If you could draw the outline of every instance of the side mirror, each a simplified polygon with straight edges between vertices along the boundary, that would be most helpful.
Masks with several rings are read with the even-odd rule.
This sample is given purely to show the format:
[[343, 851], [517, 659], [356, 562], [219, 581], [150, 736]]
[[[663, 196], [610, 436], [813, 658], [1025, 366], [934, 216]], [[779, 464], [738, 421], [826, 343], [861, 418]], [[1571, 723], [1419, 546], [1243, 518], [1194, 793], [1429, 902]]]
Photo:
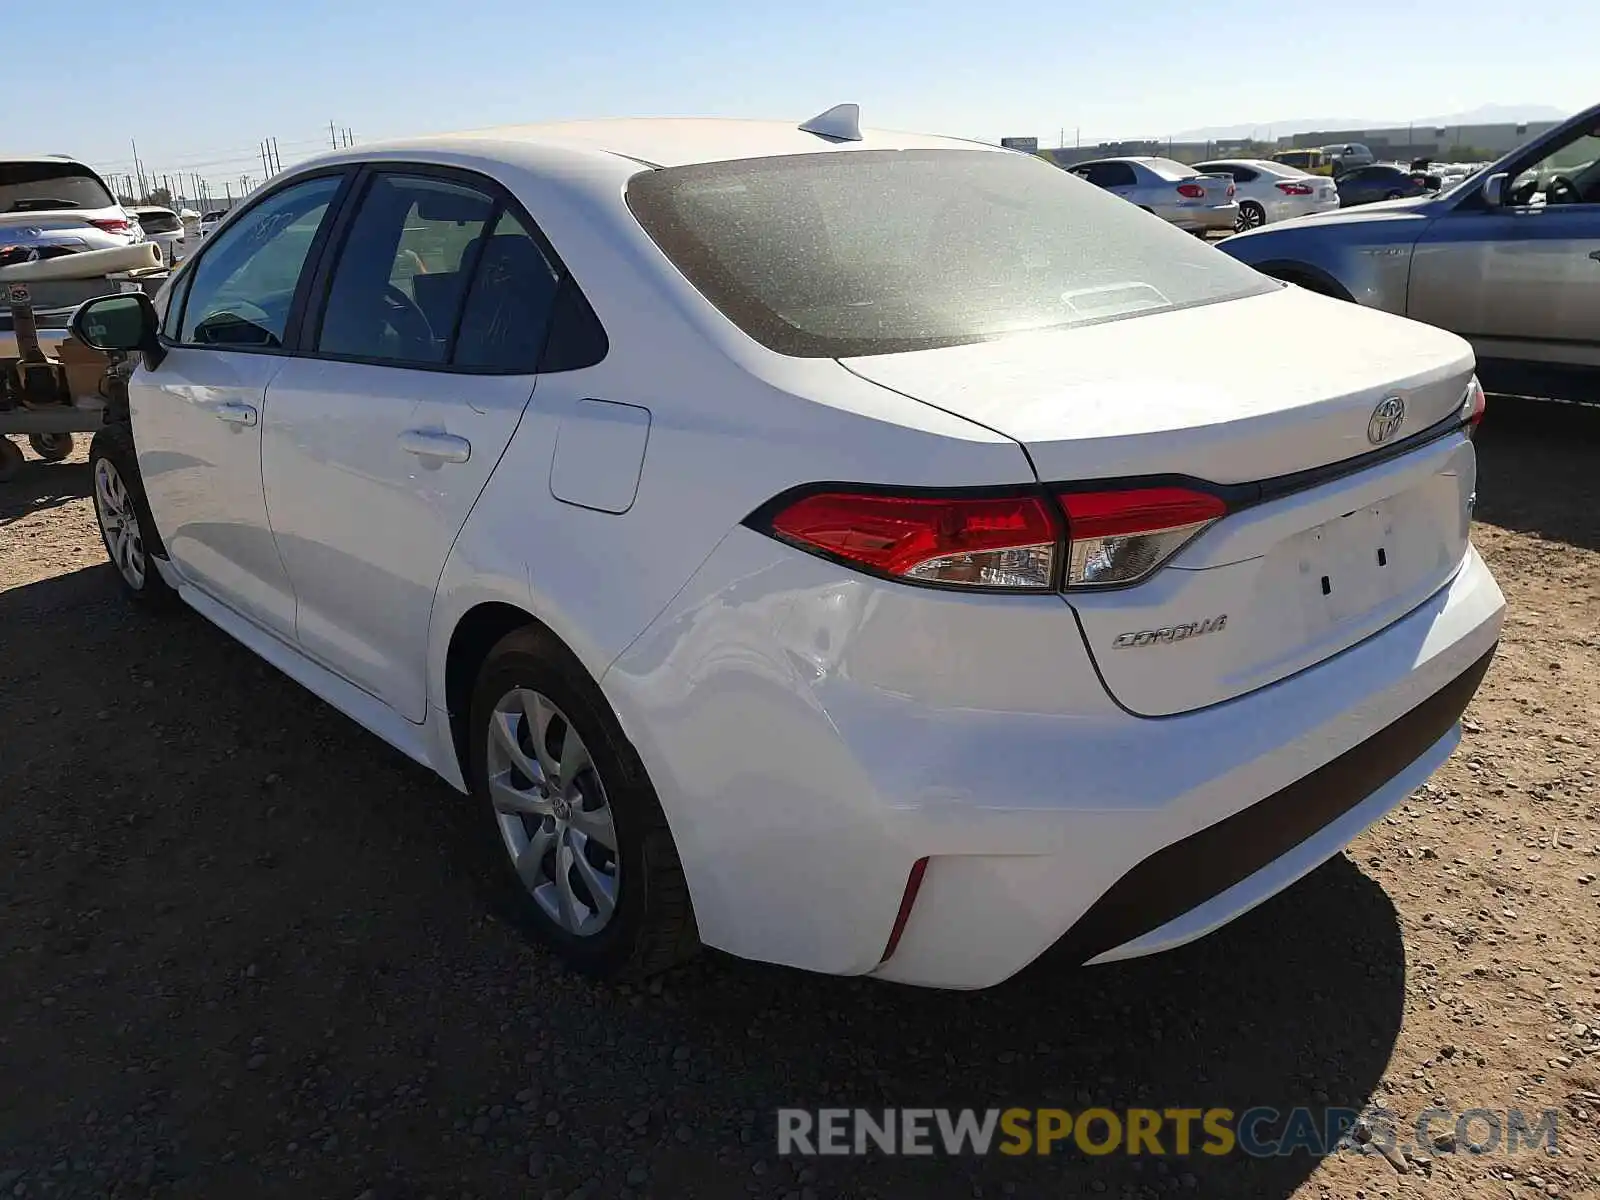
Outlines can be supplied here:
[[73, 337], [92, 349], [109, 352], [141, 352], [158, 360], [163, 354], [157, 335], [158, 322], [154, 307], [148, 295], [140, 291], [102, 296], [82, 302], [73, 314], [69, 327]]
[[1503, 207], [1505, 203], [1505, 191], [1509, 176], [1502, 172], [1490, 175], [1482, 184], [1481, 193], [1485, 206], [1491, 209], [1497, 209]]

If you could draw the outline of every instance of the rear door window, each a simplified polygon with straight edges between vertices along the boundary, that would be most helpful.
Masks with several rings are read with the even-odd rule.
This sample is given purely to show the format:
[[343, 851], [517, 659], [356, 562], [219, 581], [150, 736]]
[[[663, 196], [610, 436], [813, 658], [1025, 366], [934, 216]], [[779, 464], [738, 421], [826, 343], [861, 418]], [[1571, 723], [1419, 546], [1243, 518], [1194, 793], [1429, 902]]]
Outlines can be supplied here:
[[470, 275], [496, 211], [496, 201], [484, 191], [440, 178], [384, 173], [374, 177], [349, 228], [333, 272], [316, 350], [323, 355], [402, 365], [444, 365]]

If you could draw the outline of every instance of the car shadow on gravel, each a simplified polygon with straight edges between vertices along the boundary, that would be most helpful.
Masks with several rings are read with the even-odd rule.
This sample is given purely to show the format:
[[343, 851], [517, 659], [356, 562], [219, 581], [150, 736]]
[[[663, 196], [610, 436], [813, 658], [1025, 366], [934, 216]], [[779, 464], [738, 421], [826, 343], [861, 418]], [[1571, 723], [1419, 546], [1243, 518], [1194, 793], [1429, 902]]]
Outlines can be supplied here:
[[0, 872], [0, 1077], [25, 1085], [0, 1090], [0, 1176], [60, 1195], [121, 1194], [413, 1198], [470, 1195], [937, 1197], [1115, 1194], [1288, 1197], [1316, 1167], [1311, 1157], [1091, 1157], [1073, 1150], [1041, 1158], [779, 1158], [774, 1137], [779, 1106], [936, 1107], [1359, 1108], [1370, 1100], [1401, 1026], [1405, 961], [1396, 915], [1385, 893], [1343, 857], [1217, 935], [1160, 958], [1086, 970], [1044, 961], [998, 988], [964, 995], [821, 977], [709, 955], [641, 989], [602, 987], [578, 978], [483, 914], [464, 845], [469, 809], [449, 790], [190, 614], [152, 617], [126, 608], [105, 565], [0, 593]]
[[1477, 520], [1511, 530], [1525, 532], [1588, 549], [1600, 548], [1600, 405], [1584, 406], [1497, 396], [1490, 398], [1488, 415], [1478, 435], [1479, 469]]
[[88, 463], [76, 462], [49, 464], [30, 459], [11, 482], [0, 484], [0, 529], [32, 514], [90, 496], [92, 477]]

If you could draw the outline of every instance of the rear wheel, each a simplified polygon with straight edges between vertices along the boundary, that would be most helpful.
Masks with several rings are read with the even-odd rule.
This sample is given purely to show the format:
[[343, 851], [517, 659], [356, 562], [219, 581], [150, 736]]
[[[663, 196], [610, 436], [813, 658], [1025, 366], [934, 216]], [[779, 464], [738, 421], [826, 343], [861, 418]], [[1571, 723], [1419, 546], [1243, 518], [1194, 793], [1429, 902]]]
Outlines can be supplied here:
[[1254, 201], [1244, 201], [1239, 204], [1239, 209], [1234, 228], [1239, 232], [1260, 227], [1266, 223], [1266, 217], [1263, 207]]
[[570, 652], [543, 629], [530, 627], [508, 634], [490, 654], [481, 672], [472, 703], [470, 781], [482, 811], [480, 827], [487, 879], [497, 907], [512, 921], [584, 973], [607, 978], [642, 978], [691, 957], [699, 944], [686, 882], [666, 820], [638, 755], [627, 741], [602, 694]]
[[93, 481], [93, 500], [103, 543], [125, 593], [134, 601], [152, 607], [171, 607], [177, 595], [161, 576], [153, 557], [164, 552], [150, 512], [138, 470], [130, 429], [119, 424], [102, 429], [92, 439], [89, 458]]
[[50, 462], [59, 462], [70, 456], [74, 448], [74, 439], [71, 433], [36, 433], [29, 435], [29, 444], [38, 456]]

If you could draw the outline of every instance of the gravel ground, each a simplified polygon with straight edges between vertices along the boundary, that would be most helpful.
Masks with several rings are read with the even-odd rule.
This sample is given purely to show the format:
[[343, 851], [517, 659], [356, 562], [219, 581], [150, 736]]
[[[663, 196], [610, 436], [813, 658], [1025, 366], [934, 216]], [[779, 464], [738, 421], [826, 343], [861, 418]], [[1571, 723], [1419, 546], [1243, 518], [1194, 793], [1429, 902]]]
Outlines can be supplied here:
[[[1593, 792], [1600, 731], [1600, 412], [1500, 402], [1484, 431], [1479, 540], [1513, 604], [1503, 649], [1468, 717], [1465, 747], [1429, 785], [1327, 867], [1220, 934], [1160, 959], [1082, 971], [1045, 963], [984, 994], [942, 994], [800, 974], [709, 955], [643, 990], [605, 990], [571, 975], [485, 916], [466, 865], [463, 806], [451, 792], [193, 616], [149, 618], [122, 605], [95, 535], [82, 454], [0, 490], [0, 1196], [429, 1197], [1201, 1195], [1231, 1197], [1600, 1195], [1600, 802]], [[778, 1159], [772, 1111], [780, 1105], [1118, 1105], [1384, 1105], [1409, 1120], [1426, 1107], [1560, 1109], [1559, 1155], [1180, 1159]]]

